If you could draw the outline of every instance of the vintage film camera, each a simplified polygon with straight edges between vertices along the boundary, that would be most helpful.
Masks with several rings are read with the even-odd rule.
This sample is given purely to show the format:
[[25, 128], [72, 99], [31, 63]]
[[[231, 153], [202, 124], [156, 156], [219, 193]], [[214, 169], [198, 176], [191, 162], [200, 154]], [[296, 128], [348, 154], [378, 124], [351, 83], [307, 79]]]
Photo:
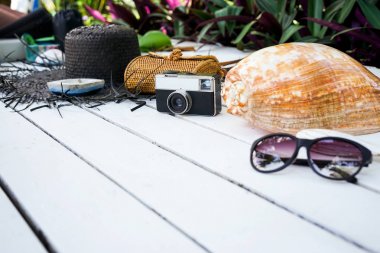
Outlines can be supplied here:
[[157, 109], [160, 112], [167, 112], [175, 114], [191, 114], [215, 116], [221, 111], [221, 83], [219, 75], [213, 75], [201, 74], [203, 75], [188, 73], [184, 73], [172, 71], [168, 71], [155, 76], [155, 85]]

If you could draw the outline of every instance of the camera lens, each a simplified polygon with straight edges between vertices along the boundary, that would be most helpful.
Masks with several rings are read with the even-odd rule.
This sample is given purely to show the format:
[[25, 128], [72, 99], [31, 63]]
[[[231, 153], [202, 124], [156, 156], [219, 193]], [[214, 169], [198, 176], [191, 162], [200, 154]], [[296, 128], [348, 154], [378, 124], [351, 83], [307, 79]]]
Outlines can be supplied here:
[[183, 98], [181, 98], [177, 97], [179, 98], [173, 98], [171, 102], [172, 102], [172, 106], [175, 108], [182, 109], [184, 105], [184, 103]]
[[186, 91], [182, 90], [176, 90], [169, 95], [167, 99], [167, 104], [168, 108], [172, 113], [177, 114], [183, 114], [189, 111], [191, 107], [192, 103], [191, 97], [190, 96]]

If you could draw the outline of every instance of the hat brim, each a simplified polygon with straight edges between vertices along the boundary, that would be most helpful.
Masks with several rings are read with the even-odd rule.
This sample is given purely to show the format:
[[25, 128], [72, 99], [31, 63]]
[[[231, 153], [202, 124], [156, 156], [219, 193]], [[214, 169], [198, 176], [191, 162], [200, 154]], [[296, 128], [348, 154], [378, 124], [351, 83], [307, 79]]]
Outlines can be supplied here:
[[126, 99], [135, 98], [136, 96], [125, 89], [124, 85], [115, 85], [112, 81], [104, 84], [104, 88], [83, 94], [73, 95], [68, 92], [62, 93], [54, 93], [50, 92], [46, 82], [66, 79], [66, 74], [64, 68], [50, 70], [33, 72], [27, 77], [19, 79], [15, 76], [1, 77], [0, 80], [0, 99], [5, 103], [7, 107], [11, 107], [18, 111], [18, 107], [24, 104], [28, 104], [28, 107], [35, 103], [41, 102], [46, 105], [50, 106], [60, 102], [69, 102], [78, 105], [84, 105], [91, 107], [109, 102], [119, 102]]

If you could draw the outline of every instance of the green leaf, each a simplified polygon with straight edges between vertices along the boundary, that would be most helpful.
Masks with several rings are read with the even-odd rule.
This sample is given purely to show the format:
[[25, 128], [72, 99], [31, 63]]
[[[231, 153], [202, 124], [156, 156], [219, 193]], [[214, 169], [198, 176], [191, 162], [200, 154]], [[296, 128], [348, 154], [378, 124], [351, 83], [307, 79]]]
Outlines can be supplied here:
[[353, 27], [355, 28], [351, 28], [343, 30], [337, 33], [330, 37], [332, 38], [329, 39], [333, 40], [336, 39], [334, 38], [342, 34], [352, 31], [359, 30], [363, 29], [363, 27]]
[[333, 42], [329, 36], [327, 37], [325, 37], [317, 40], [316, 43], [323, 44], [332, 44]]
[[266, 33], [264, 33], [256, 31], [252, 31], [250, 34], [265, 38], [268, 42], [270, 42], [271, 45], [275, 45], [278, 44], [278, 41], [273, 38], [270, 34]]
[[184, 37], [185, 35], [184, 26], [183, 21], [178, 20], [174, 20], [174, 25], [173, 25], [175, 37]]
[[169, 37], [161, 32], [161, 31], [152, 30], [144, 34], [144, 35], [140, 37], [139, 44], [140, 48], [142, 52], [147, 52], [153, 50], [158, 50], [172, 45]]
[[258, 8], [262, 11], [268, 12], [275, 16], [276, 16], [277, 6], [276, 0], [256, 0], [256, 4]]
[[337, 22], [340, 24], [344, 22], [347, 17], [351, 12], [354, 5], [356, 1], [357, 0], [345, 0], [344, 3], [343, 8], [341, 10], [337, 19]]
[[164, 14], [160, 13], [151, 13], [150, 15], [149, 13], [149, 18], [155, 17], [165, 19], [167, 19], [168, 16]]
[[[295, 0], [291, 0], [289, 4], [289, 9], [287, 14], [286, 10], [284, 14], [282, 17], [281, 22], [280, 21], [283, 30], [285, 30], [291, 25], [294, 20], [296, 15], [297, 15], [296, 1]], [[286, 4], [285, 2], [285, 6], [286, 8]], [[287, 2], [289, 1], [284, 1]]]
[[252, 27], [256, 22], [256, 20], [255, 20], [253, 21], [252, 21], [246, 25], [244, 27], [240, 33], [235, 40], [234, 40], [230, 43], [236, 44], [240, 43], [242, 40], [250, 30]]
[[213, 17], [214, 16], [209, 13], [205, 11], [197, 9], [190, 9], [190, 13], [192, 13], [203, 20], [207, 20], [213, 18]]
[[325, 12], [324, 15], [323, 19], [327, 21], [331, 21], [334, 16], [339, 13], [339, 12], [343, 7], [344, 6], [346, 1], [344, 0], [337, 0], [335, 1], [334, 1], [327, 7]]
[[246, 1], [248, 8], [248, 13], [253, 14], [254, 12], [254, 8], [255, 0], [246, 0]]
[[312, 43], [318, 41], [318, 38], [311, 36], [306, 36], [302, 37], [298, 37], [300, 38], [295, 41], [297, 42], [303, 42]]
[[57, 13], [58, 12], [61, 10], [62, 10], [62, 5], [61, 0], [56, 0], [54, 1], [55, 3]]
[[213, 23], [208, 23], [210, 24], [205, 25], [200, 32], [200, 33], [197, 38], [197, 43], [199, 43], [203, 38], [208, 31], [213, 25]]
[[[243, 8], [242, 7], [234, 6], [228, 6], [226, 7], [221, 9], [215, 12], [215, 17], [234, 16], [236, 16], [240, 14]], [[217, 23], [217, 24], [221, 33], [224, 38], [226, 34], [226, 28], [228, 33], [230, 36], [234, 30], [236, 22], [234, 21], [221, 21]]]
[[112, 23], [115, 24], [126, 26], [126, 27], [131, 28], [129, 24], [123, 20], [121, 19], [112, 19]]
[[[328, 21], [332, 21], [336, 15], [340, 12], [341, 8], [344, 6], [345, 0], [336, 0], [338, 1], [334, 1], [327, 7], [323, 17], [323, 20]], [[321, 29], [318, 37], [320, 38], [324, 37], [328, 29], [329, 28], [325, 26], [321, 28]]]
[[292, 23], [297, 13], [295, 12], [289, 15], [285, 14], [281, 23], [282, 29], [284, 30], [288, 28]]
[[[323, 5], [323, 1], [321, 0], [311, 0], [309, 1], [308, 2], [308, 16], [311, 17], [321, 19], [322, 17]], [[311, 21], [308, 21], [308, 27], [312, 35], [316, 37], [318, 36], [321, 28], [321, 25]]]
[[55, 15], [58, 10], [55, 4], [52, 0], [41, 0], [41, 3], [42, 5], [50, 14]]
[[270, 36], [269, 34], [256, 31], [253, 31], [249, 34], [259, 36], [264, 38], [268, 40], [269, 42], [270, 40], [273, 44], [277, 44], [277, 41]]
[[282, 22], [283, 18], [286, 14], [286, 9], [285, 11], [287, 1], [285, 0], [278, 0], [277, 7], [277, 12], [276, 17], [280, 24]]
[[288, 27], [283, 33], [279, 41], [279, 44], [281, 44], [287, 41], [291, 36], [305, 26], [294, 25], [292, 25]]
[[296, 0], [291, 0], [289, 6], [289, 14], [293, 14], [297, 12], [296, 4]]
[[99, 11], [103, 11], [104, 8], [106, 4], [106, 0], [102, 0], [98, 2], [100, 3], [99, 4], [98, 9]]
[[228, 6], [227, 2], [223, 0], [211, 0], [211, 2], [220, 7], [224, 7]]
[[374, 28], [379, 29], [380, 29], [380, 10], [374, 5], [370, 4], [363, 0], [358, 0], [359, 5], [364, 14], [368, 21]]

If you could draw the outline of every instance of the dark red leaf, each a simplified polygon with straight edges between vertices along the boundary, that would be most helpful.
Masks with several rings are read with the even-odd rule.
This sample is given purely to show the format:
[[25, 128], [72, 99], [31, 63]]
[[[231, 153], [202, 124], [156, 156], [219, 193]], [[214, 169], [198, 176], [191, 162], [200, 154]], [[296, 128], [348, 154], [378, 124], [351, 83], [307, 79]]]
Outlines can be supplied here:
[[108, 3], [107, 3], [110, 9], [110, 13], [113, 19], [121, 19], [128, 23], [131, 26], [135, 28], [137, 28], [138, 24], [138, 21], [132, 12], [131, 12], [125, 7], [124, 6], [113, 3], [112, 0], [109, 0]]
[[[370, 43], [375, 47], [380, 48], [380, 37], [376, 36], [377, 37], [368, 35], [356, 30], [352, 31], [349, 31], [341, 35], [348, 35], [357, 39]], [[319, 24], [328, 27], [333, 30], [340, 32], [346, 30], [350, 28], [348, 28], [342, 25], [336, 23], [330, 22], [320, 19], [308, 17], [305, 19]]]
[[303, 16], [307, 16], [308, 12], [307, 14], [308, 6], [308, 0], [301, 0], [299, 1], [300, 3], [301, 9], [300, 9], [303, 14]]
[[159, 10], [158, 12], [158, 7], [149, 0], [134, 0], [136, 8], [140, 16], [140, 19], [143, 20], [151, 13], [160, 12]]
[[354, 12], [356, 20], [358, 21], [361, 26], [368, 26], [368, 22], [367, 20], [362, 13], [359, 7], [356, 7], [355, 12]]
[[96, 19], [105, 23], [108, 23], [106, 19], [101, 13], [100, 11], [93, 9], [87, 5], [85, 4], [84, 6], [87, 12]]
[[264, 32], [269, 32], [278, 36], [279, 37], [281, 36], [282, 32], [282, 27], [277, 20], [273, 15], [267, 12], [263, 12], [259, 20], [258, 21], [258, 25], [262, 28]]

